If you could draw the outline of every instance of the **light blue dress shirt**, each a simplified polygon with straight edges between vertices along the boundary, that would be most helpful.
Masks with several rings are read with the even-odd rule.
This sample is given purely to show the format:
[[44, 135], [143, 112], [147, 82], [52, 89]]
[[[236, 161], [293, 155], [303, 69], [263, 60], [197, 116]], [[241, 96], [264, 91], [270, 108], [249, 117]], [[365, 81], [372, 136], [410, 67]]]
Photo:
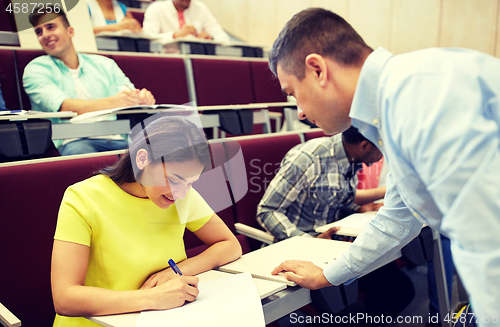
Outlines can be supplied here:
[[369, 272], [379, 266], [417, 235], [424, 222], [451, 239], [453, 258], [462, 280], [470, 296], [474, 312], [485, 318], [495, 316], [500, 319], [500, 112], [498, 104], [500, 93], [500, 60], [476, 51], [461, 49], [428, 49], [395, 56], [380, 47], [370, 55], [363, 66], [350, 111], [353, 125], [367, 138], [379, 147], [387, 161], [390, 172], [387, 181], [387, 192], [384, 205], [373, 220], [368, 224], [347, 253], [326, 268], [323, 272], [330, 283], [337, 285]]

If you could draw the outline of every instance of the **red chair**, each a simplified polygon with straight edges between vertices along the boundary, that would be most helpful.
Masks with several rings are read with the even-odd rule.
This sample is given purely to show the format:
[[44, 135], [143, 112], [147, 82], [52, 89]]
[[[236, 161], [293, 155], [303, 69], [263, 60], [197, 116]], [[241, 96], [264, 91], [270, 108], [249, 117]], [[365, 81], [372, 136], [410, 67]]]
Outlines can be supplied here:
[[2, 303], [18, 317], [25, 326], [52, 326], [55, 315], [51, 294], [50, 275], [50, 265], [53, 240], [59, 207], [65, 190], [69, 186], [90, 176], [97, 170], [114, 163], [119, 158], [115, 155], [106, 155], [74, 159], [70, 157], [63, 157], [42, 162], [17, 164], [0, 168], [0, 196], [4, 205], [2, 209], [2, 228], [0, 228], [0, 248], [2, 252], [2, 269], [0, 269], [0, 291]]
[[320, 137], [324, 137], [327, 136], [322, 130], [318, 128], [319, 129], [315, 129], [302, 133], [304, 134], [305, 142], [306, 142], [312, 139]]
[[120, 55], [114, 54], [110, 57], [115, 61], [125, 74], [138, 89], [145, 88], [152, 92], [157, 104], [184, 104], [189, 102], [189, 95], [187, 85], [186, 73], [183, 58], [174, 58], [143, 55], [145, 56], [135, 55]]
[[[285, 155], [292, 147], [301, 143], [300, 138], [298, 134], [275, 134], [270, 136], [245, 137], [233, 139], [237, 142], [225, 142], [224, 144], [228, 157], [233, 157], [240, 147], [242, 152], [246, 173], [246, 179], [248, 183], [248, 188], [243, 196], [234, 204], [234, 210], [236, 222], [264, 231], [264, 229], [257, 223], [256, 216], [257, 207], [269, 184], [279, 169], [281, 161]], [[243, 194], [242, 190], [244, 186], [237, 182], [242, 179], [241, 170], [237, 172], [232, 169], [228, 173], [232, 190], [237, 190], [236, 194]], [[249, 240], [250, 245], [253, 250], [260, 247], [261, 243], [255, 240]], [[236, 182], [231, 183], [232, 179]]]
[[145, 12], [145, 10], [136, 8], [130, 8], [130, 7], [126, 10], [131, 13], [134, 19], [135, 18], [141, 25], [141, 28], [143, 25], [144, 18]]
[[249, 63], [247, 61], [235, 60], [203, 59], [193, 57], [192, 62], [194, 82], [196, 86], [196, 92], [197, 104], [201, 106], [212, 105], [248, 104], [253, 102], [252, 83]]

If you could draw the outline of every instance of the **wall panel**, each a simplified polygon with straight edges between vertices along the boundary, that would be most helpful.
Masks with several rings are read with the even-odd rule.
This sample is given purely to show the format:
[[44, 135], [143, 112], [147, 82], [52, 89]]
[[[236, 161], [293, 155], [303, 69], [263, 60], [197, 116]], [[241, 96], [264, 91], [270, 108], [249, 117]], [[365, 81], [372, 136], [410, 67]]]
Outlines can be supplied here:
[[439, 43], [440, 9], [441, 6], [440, 1], [434, 0], [393, 0], [391, 47], [391, 51], [395, 54], [403, 53], [420, 49], [432, 47], [437, 47]]
[[380, 46], [381, 46], [391, 51], [390, 46], [391, 0], [351, 0], [349, 10], [349, 18], [348, 20], [357, 32], [358, 32], [368, 45], [375, 49]]
[[348, 20], [348, 7], [349, 1], [347, 0], [311, 0], [311, 6], [314, 7], [319, 7], [324, 8], [330, 10], [339, 15], [345, 19]]
[[222, 25], [224, 29], [238, 37], [244, 39], [248, 39], [248, 27], [246, 11], [246, 2], [249, 0], [200, 0], [207, 5], [210, 10]]
[[443, 8], [440, 46], [445, 47], [461, 47], [474, 49], [494, 55], [496, 46], [496, 30], [498, 26], [497, 20], [498, 10], [498, 0], [443, 0]]
[[277, 0], [248, 0], [246, 3], [246, 9], [244, 14], [247, 14], [248, 30], [248, 42], [265, 45], [271, 45], [277, 37], [279, 32], [281, 29], [277, 22], [278, 13], [277, 10]]

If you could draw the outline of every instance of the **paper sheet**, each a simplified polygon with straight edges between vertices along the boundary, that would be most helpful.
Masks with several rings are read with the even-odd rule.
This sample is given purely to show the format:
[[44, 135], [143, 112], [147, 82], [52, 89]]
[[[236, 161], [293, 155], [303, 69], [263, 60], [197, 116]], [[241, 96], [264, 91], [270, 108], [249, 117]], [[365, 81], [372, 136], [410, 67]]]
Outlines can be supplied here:
[[319, 227], [314, 230], [317, 232], [324, 232], [330, 228], [335, 226], [340, 227], [340, 231], [336, 234], [342, 235], [346, 235], [342, 233], [342, 229], [357, 230], [362, 230], [366, 223], [376, 216], [376, 212], [368, 212], [364, 213], [356, 213], [348, 216], [335, 222]]
[[163, 327], [176, 325], [177, 326], [197, 327], [201, 326], [206, 327], [232, 327], [236, 326], [241, 327], [264, 327], [265, 323], [261, 301], [257, 289], [253, 280], [249, 273], [241, 273], [243, 274], [232, 275], [205, 282], [200, 282], [198, 285], [200, 291], [199, 295], [195, 301], [174, 309], [157, 311], [142, 311], [136, 322], [136, 327]]

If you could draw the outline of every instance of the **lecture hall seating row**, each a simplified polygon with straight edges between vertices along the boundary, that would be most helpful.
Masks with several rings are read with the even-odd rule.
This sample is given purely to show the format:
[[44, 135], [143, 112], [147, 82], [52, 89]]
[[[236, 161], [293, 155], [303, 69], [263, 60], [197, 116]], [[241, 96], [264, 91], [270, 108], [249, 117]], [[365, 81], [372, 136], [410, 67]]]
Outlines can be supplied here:
[[[0, 272], [0, 301], [22, 321], [23, 326], [34, 326], [38, 327], [51, 326], [54, 316], [50, 285], [50, 259], [58, 209], [64, 192], [67, 187], [90, 176], [96, 171], [117, 161], [119, 152], [31, 160], [0, 164], [0, 196], [4, 205], [0, 221], [0, 245], [2, 268]], [[302, 134], [293, 132], [245, 136], [211, 141], [211, 150], [215, 167], [223, 165], [241, 150], [245, 168], [243, 177], [248, 181], [248, 191], [237, 203], [222, 210], [218, 214], [235, 233], [235, 222], [241, 222], [260, 229], [255, 219], [256, 207], [274, 173], [286, 152], [292, 147], [310, 138], [324, 135], [320, 130]], [[205, 246], [191, 232], [187, 231], [184, 238], [188, 256], [193, 256], [204, 250]], [[260, 246], [242, 235], [237, 235], [245, 253]], [[237, 171], [227, 169], [227, 174], [233, 174]], [[195, 186], [204, 196], [209, 194]], [[226, 184], [234, 191], [235, 185]], [[207, 197], [207, 202], [211, 203], [212, 198]]]
[[[146, 88], [152, 92], [158, 104], [182, 104], [195, 100], [199, 106], [214, 105], [232, 105], [254, 103], [285, 102], [287, 97], [282, 93], [278, 80], [274, 77], [269, 69], [267, 60], [259, 58], [215, 58], [204, 56], [191, 56], [156, 54], [147, 54], [108, 52], [99, 52], [99, 54], [112, 58], [116, 62], [137, 88]], [[29, 99], [22, 86], [22, 76], [26, 65], [35, 58], [45, 53], [41, 50], [27, 50], [11, 47], [0, 47], [0, 70], [3, 76], [2, 83], [2, 92], [8, 109], [31, 109]]]

